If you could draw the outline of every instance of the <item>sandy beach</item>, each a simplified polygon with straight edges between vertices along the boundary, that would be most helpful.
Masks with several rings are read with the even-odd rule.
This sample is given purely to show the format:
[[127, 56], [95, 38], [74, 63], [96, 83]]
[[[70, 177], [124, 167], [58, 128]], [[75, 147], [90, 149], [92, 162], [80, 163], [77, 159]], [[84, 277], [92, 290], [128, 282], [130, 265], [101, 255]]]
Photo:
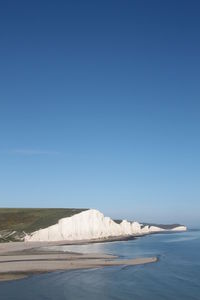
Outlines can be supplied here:
[[49, 247], [48, 250], [43, 250], [42, 247], [48, 247], [62, 244], [64, 243], [48, 243], [38, 242], [36, 243], [12, 242], [10, 243], [6, 243], [0, 244], [0, 281], [15, 280], [24, 278], [30, 275], [43, 273], [57, 271], [61, 271], [79, 269], [99, 268], [109, 266], [127, 265], [131, 266], [142, 264], [152, 263], [158, 261], [157, 257], [153, 257], [130, 259], [119, 259], [116, 256], [104, 254], [87, 254], [67, 252], [57, 251], [51, 251]]

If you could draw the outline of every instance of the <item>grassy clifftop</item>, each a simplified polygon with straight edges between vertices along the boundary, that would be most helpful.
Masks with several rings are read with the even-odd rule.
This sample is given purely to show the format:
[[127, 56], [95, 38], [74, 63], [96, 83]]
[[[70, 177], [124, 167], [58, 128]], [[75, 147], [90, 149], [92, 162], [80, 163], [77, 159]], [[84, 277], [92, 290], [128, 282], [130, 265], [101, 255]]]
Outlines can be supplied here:
[[47, 227], [57, 223], [60, 218], [69, 217], [82, 211], [87, 209], [62, 208], [49, 208], [51, 209], [43, 208], [0, 208], [0, 241], [18, 240], [23, 234], [23, 232], [29, 233], [38, 230], [38, 229]]

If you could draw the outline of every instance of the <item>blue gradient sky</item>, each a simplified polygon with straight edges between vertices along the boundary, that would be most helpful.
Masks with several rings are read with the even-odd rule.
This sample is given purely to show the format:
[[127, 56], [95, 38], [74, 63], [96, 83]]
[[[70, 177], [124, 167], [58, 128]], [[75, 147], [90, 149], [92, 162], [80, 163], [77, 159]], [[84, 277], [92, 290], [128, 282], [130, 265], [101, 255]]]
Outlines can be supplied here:
[[200, 224], [200, 17], [200, 1], [147, 1], [140, 0], [122, 1], [22, 1], [2, 1], [0, 6], [0, 139], [0, 206], [9, 207], [89, 207], [96, 208], [113, 217], [124, 217], [146, 221], [165, 222], [180, 222], [193, 225]]

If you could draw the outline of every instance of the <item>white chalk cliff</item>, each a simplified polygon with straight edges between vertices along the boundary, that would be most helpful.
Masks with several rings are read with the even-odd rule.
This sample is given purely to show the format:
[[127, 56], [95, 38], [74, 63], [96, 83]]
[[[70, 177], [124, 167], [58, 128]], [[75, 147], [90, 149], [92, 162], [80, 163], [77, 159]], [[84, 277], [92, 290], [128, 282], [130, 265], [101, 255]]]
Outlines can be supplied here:
[[186, 227], [181, 225], [182, 226], [175, 227], [172, 229], [170, 230], [173, 231], [185, 231], [188, 229]]
[[[93, 209], [89, 209], [91, 210], [84, 211], [73, 216], [60, 219], [57, 224], [48, 227], [34, 232], [27, 236], [26, 234], [25, 241], [57, 241], [68, 240], [72, 241], [97, 239], [104, 238], [126, 236], [132, 236], [145, 234], [162, 231], [166, 231], [163, 229], [158, 227], [152, 226], [143, 226], [137, 222], [129, 222], [124, 220], [119, 224], [113, 221], [110, 217], [105, 217], [100, 211]], [[172, 229], [178, 231], [185, 231], [187, 227], [181, 226]]]

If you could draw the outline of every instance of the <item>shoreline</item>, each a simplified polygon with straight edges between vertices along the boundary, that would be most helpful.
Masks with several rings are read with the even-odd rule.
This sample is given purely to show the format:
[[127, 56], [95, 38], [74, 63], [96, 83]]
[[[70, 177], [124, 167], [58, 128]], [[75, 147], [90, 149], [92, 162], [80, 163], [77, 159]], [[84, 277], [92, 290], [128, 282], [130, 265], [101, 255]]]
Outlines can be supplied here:
[[[25, 260], [23, 265], [21, 260], [20, 262], [20, 266], [15, 264], [14, 270], [8, 270], [4, 272], [0, 272], [0, 282], [5, 281], [9, 281], [23, 279], [33, 275], [51, 273], [60, 271], [61, 272], [74, 270], [93, 269], [106, 267], [119, 266], [132, 266], [141, 265], [158, 262], [158, 257], [147, 257], [145, 258], [128, 259], [120, 260], [109, 260], [102, 258], [98, 258], [94, 259], [92, 258], [84, 259], [84, 262], [79, 259], [67, 262], [64, 260], [58, 260], [50, 261], [54, 264], [49, 265], [50, 260], [38, 260], [28, 261], [32, 264], [27, 263]], [[14, 262], [8, 262], [13, 263]]]
[[[32, 275], [49, 273], [59, 271], [64, 271], [84, 269], [100, 268], [108, 266], [122, 266], [129, 265], [127, 266], [141, 265], [150, 263], [154, 263], [158, 261], [158, 257], [152, 257], [128, 259], [119, 259], [118, 256], [96, 253], [98, 254], [86, 253], [88, 254], [70, 252], [56, 251], [50, 249], [46, 250], [40, 249], [48, 246], [71, 245], [78, 244], [65, 242], [59, 243], [29, 242], [31, 243], [17, 242], [0, 244], [0, 281], [7, 281], [23, 279]], [[85, 244], [85, 240], [84, 243], [80, 243], [78, 245]]]

